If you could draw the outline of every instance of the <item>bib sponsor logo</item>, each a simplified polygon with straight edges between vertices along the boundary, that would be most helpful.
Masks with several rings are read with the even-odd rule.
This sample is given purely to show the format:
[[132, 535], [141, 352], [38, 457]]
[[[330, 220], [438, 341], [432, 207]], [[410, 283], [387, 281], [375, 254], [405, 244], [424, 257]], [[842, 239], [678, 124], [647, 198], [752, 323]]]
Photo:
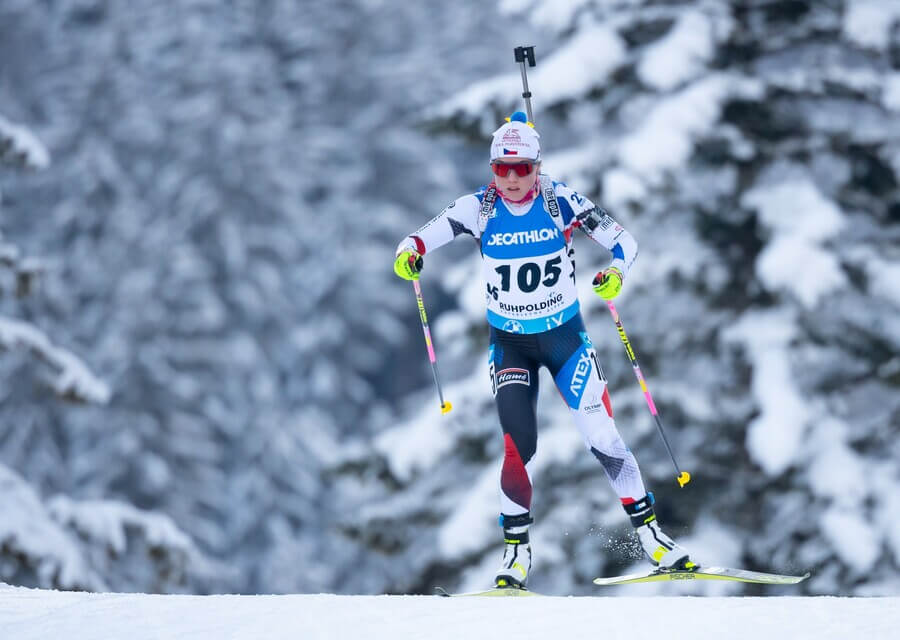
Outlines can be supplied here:
[[559, 315], [555, 316], [551, 316], [546, 319], [546, 325], [548, 330], [550, 330], [562, 326], [564, 318], [564, 313], [560, 313]]
[[496, 233], [492, 234], [486, 246], [501, 246], [538, 243], [558, 238], [560, 233], [558, 228], [544, 228], [534, 230], [513, 232], [509, 233]]
[[515, 320], [508, 320], [503, 324], [502, 330], [509, 333], [520, 334], [525, 334], [524, 326], [519, 322]]
[[563, 302], [563, 295], [560, 293], [549, 297], [546, 301], [519, 305], [500, 302], [498, 304], [500, 310], [505, 312], [514, 313], [532, 313], [550, 310]]
[[522, 384], [528, 386], [530, 385], [530, 375], [528, 370], [519, 368], [507, 368], [496, 373], [498, 389], [511, 384]]

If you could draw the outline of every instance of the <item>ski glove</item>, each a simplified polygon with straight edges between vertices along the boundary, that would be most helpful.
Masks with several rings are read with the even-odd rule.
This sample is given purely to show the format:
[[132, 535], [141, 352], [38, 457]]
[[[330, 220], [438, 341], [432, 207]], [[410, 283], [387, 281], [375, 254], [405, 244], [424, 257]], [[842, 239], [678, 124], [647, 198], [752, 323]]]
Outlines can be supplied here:
[[400, 253], [397, 257], [394, 264], [394, 271], [399, 277], [408, 280], [418, 280], [420, 272], [423, 266], [423, 257], [414, 251], [408, 250]]
[[594, 292], [605, 300], [613, 300], [620, 292], [622, 287], [623, 275], [619, 269], [614, 267], [610, 267], [597, 273], [593, 281], [593, 288]]

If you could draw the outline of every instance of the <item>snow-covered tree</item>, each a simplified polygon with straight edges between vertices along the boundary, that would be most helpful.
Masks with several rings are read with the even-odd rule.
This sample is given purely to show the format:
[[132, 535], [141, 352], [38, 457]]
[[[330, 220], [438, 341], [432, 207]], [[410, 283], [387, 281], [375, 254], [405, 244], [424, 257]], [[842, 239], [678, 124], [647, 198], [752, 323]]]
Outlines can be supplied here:
[[[439, 418], [410, 289], [392, 277], [390, 262], [398, 239], [487, 177], [486, 136], [518, 103], [520, 77], [510, 58], [514, 45], [537, 44], [538, 66], [529, 75], [545, 150], [545, 169], [611, 209], [638, 238], [642, 252], [618, 305], [680, 460], [695, 480], [680, 490], [607, 316], [585, 287], [606, 257], [584, 241], [576, 249], [587, 319], [612, 381], [616, 418], [659, 498], [662, 520], [704, 561], [761, 568], [817, 570], [812, 592], [877, 591], [896, 570], [898, 542], [885, 522], [896, 488], [897, 362], [897, 45], [893, 2], [572, 0], [567, 2], [504, 1], [447, 3], [254, 1], [214, 5], [204, 0], [127, 3], [8, 0], [0, 5], [0, 106], [10, 119], [33, 124], [54, 154], [54, 166], [32, 173], [1, 171], [3, 231], [30, 255], [48, 255], [39, 294], [0, 301], [1, 313], [30, 323], [104, 372], [109, 405], [47, 403], [35, 384], [32, 352], [20, 348], [0, 356], [0, 376], [15, 383], [0, 404], [0, 459], [46, 497], [61, 493], [78, 502], [112, 499], [166, 514], [204, 549], [236, 569], [194, 589], [364, 592], [429, 590], [435, 580], [483, 584], [497, 560], [496, 480], [501, 441], [484, 369], [486, 334], [472, 246], [452, 246], [428, 259], [423, 284], [453, 414]], [[536, 579], [561, 592], [587, 592], [592, 574], [618, 571], [637, 558], [619, 507], [553, 393], [543, 399], [537, 467]], [[2, 272], [4, 291], [13, 291], [28, 262], [19, 258]], [[575, 574], [573, 556], [597, 558]]]
[[[588, 242], [577, 248], [585, 312], [612, 384], [616, 419], [659, 499], [661, 518], [701, 562], [790, 571], [813, 570], [814, 576], [803, 588], [813, 593], [877, 593], [897, 588], [900, 541], [891, 525], [898, 485], [896, 434], [900, 420], [900, 285], [897, 92], [900, 2], [829, 2], [591, 0], [557, 3], [508, 0], [501, 3], [509, 21], [530, 20], [550, 35], [529, 78], [544, 144], [544, 169], [604, 204], [637, 238], [642, 252], [618, 306], [681, 462], [695, 477], [685, 490], [679, 488], [606, 313], [586, 285], [603, 258]], [[446, 392], [460, 410], [442, 423], [431, 403], [376, 441], [383, 458], [376, 466], [392, 498], [369, 507], [352, 532], [368, 547], [380, 550], [395, 589], [424, 588], [438, 576], [482, 584], [496, 560], [498, 530], [490, 525], [501, 446], [482, 370]], [[536, 460], [535, 585], [576, 592], [589, 592], [591, 575], [614, 573], [636, 557], [627, 547], [625, 520], [604, 480], [551, 393], [546, 399]], [[486, 140], [503, 116], [519, 106], [520, 76], [510, 60], [508, 73], [483, 79], [425, 115], [435, 127]], [[473, 260], [441, 276], [456, 289], [467, 323], [454, 316], [436, 322], [438, 346], [474, 335], [473, 352], [485, 348]]]
[[[18, 349], [26, 350], [48, 365], [55, 377], [49, 384], [57, 394], [74, 400], [102, 403], [108, 402], [109, 392], [107, 385], [90, 371], [86, 364], [71, 352], [54, 345], [50, 338], [41, 330], [26, 320], [0, 315], [0, 350], [7, 351]], [[0, 230], [0, 296], [21, 299], [30, 293], [46, 268], [45, 261], [24, 256], [18, 246], [7, 241]], [[7, 166], [32, 170], [45, 169], [49, 164], [49, 153], [32, 132], [22, 126], [11, 123], [0, 115], [0, 167]]]
[[0, 464], [0, 488], [3, 494], [5, 516], [0, 524], [0, 581], [22, 586], [95, 591], [107, 590], [161, 593], [184, 592], [222, 568], [217, 567], [200, 553], [188, 536], [178, 529], [168, 517], [144, 511], [116, 501], [74, 501], [61, 494], [44, 503], [33, 489], [16, 473]]
[[[34, 489], [17, 474], [0, 463], [0, 492], [3, 496], [3, 516], [0, 526], [0, 579], [17, 585], [92, 590], [138, 590], [156, 592], [182, 591], [215, 572], [214, 567], [166, 516], [142, 511], [124, 503], [106, 500], [76, 501], [60, 493], [45, 504]], [[34, 359], [46, 365], [52, 375], [34, 398], [50, 389], [63, 399], [103, 405], [110, 401], [110, 389], [78, 356], [56, 345], [32, 322], [4, 315], [0, 317], [0, 352], [25, 352], [35, 358], [25, 359], [3, 382], [7, 400], [40, 375], [27, 375], [35, 369]], [[25, 169], [45, 169], [49, 164], [49, 153], [30, 131], [0, 117], [0, 164]], [[0, 233], [0, 264], [4, 273], [0, 295], [20, 300], [29, 294], [45, 270], [45, 261], [25, 258], [18, 247], [5, 241]], [[34, 425], [3, 421], [0, 434], [8, 449], [31, 442], [28, 429]]]
[[[19, 120], [30, 117], [55, 156], [52, 168], [8, 183], [4, 230], [35, 252], [53, 256], [53, 276], [42, 281], [43, 292], [21, 303], [48, 334], [89, 358], [110, 382], [110, 405], [64, 410], [19, 393], [0, 404], [3, 425], [29, 424], [18, 440], [0, 438], [0, 458], [48, 496], [61, 491], [78, 499], [113, 498], [167, 514], [205, 549], [240, 570], [213, 587], [230, 591], [355, 589], [343, 540], [334, 530], [350, 503], [333, 484], [328, 469], [352, 436], [368, 437], [395, 419], [393, 404], [428, 368], [420, 358], [402, 364], [395, 355], [422, 347], [401, 321], [417, 317], [412, 291], [393, 287], [392, 249], [425, 191], [445, 199], [462, 187], [459, 170], [442, 155], [449, 147], [464, 161], [471, 152], [460, 142], [436, 143], [415, 126], [419, 111], [482, 71], [494, 45], [471, 34], [500, 32], [489, 6], [475, 0], [437, 8], [418, 2], [392, 7], [389, 21], [378, 2], [308, 3], [280, 0], [212, 6], [205, 0], [121, 4], [72, 0], [40, 6], [15, 0], [0, 4], [0, 42], [0, 102]], [[0, 360], [0, 375], [11, 375], [11, 362]], [[435, 309], [447, 304], [446, 296], [432, 295]]]

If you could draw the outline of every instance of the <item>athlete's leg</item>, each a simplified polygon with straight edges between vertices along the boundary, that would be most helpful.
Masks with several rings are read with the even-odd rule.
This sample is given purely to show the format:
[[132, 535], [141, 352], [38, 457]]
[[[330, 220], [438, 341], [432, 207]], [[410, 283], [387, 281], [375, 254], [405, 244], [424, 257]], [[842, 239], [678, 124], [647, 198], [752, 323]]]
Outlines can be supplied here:
[[638, 464], [632, 452], [625, 444], [615, 425], [607, 384], [594, 349], [579, 317], [550, 333], [559, 333], [551, 352], [548, 366], [560, 392], [568, 405], [586, 446], [601, 463], [614, 490], [623, 502], [641, 500], [646, 494]]
[[537, 437], [536, 406], [538, 393], [538, 364], [516, 345], [496, 336], [492, 333], [490, 368], [492, 386], [504, 440], [504, 457], [500, 480], [501, 513], [506, 517], [527, 514], [530, 510], [532, 494], [532, 484], [528, 465], [536, 453]]
[[678, 545], [660, 529], [653, 508], [654, 497], [646, 491], [636, 459], [621, 437], [616, 427], [606, 381], [591, 342], [580, 319], [576, 317], [562, 327], [547, 334], [558, 332], [558, 336], [544, 348], [549, 352], [548, 364], [558, 388], [568, 404], [587, 447], [601, 463], [611, 484], [637, 532], [643, 548], [653, 564], [665, 567], [691, 567], [687, 551]]
[[536, 406], [538, 391], [538, 365], [528, 352], [534, 351], [535, 341], [529, 336], [512, 336], [492, 330], [490, 365], [491, 380], [504, 439], [504, 456], [500, 479], [501, 523], [504, 535], [504, 556], [494, 578], [495, 585], [505, 587], [526, 584], [531, 565], [531, 550], [528, 529], [533, 520], [530, 513], [532, 486], [529, 465], [535, 455], [537, 439]]

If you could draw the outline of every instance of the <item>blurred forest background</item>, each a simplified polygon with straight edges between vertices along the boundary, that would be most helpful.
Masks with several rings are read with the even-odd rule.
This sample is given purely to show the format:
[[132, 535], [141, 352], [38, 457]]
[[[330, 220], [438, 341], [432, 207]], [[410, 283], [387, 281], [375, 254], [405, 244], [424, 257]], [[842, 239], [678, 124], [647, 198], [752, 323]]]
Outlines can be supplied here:
[[[798, 588], [764, 593], [900, 594], [900, 438], [900, 3], [893, 0], [516, 0], [406, 3], [390, 1], [0, 0], [0, 580], [25, 586], [122, 591], [406, 593], [487, 585], [501, 555], [496, 488], [502, 445], [487, 378], [485, 321], [477, 249], [462, 240], [427, 258], [422, 282], [452, 414], [440, 416], [410, 287], [391, 272], [395, 244], [455, 198], [485, 184], [490, 133], [522, 100], [514, 46], [535, 44], [538, 63], [529, 76], [544, 153], [544, 170], [606, 207], [636, 236], [642, 252], [617, 304], [680, 461], [695, 479], [681, 490], [608, 316], [589, 291], [590, 276], [610, 258], [583, 237], [576, 245], [584, 314], [610, 383], [617, 421], [658, 498], [661, 521], [702, 563], [814, 574]], [[533, 588], [555, 593], [594, 594], [592, 579], [642, 565], [622, 510], [547, 379], [543, 385], [536, 476]], [[763, 593], [755, 587], [680, 584], [623, 589], [615, 593]]]

